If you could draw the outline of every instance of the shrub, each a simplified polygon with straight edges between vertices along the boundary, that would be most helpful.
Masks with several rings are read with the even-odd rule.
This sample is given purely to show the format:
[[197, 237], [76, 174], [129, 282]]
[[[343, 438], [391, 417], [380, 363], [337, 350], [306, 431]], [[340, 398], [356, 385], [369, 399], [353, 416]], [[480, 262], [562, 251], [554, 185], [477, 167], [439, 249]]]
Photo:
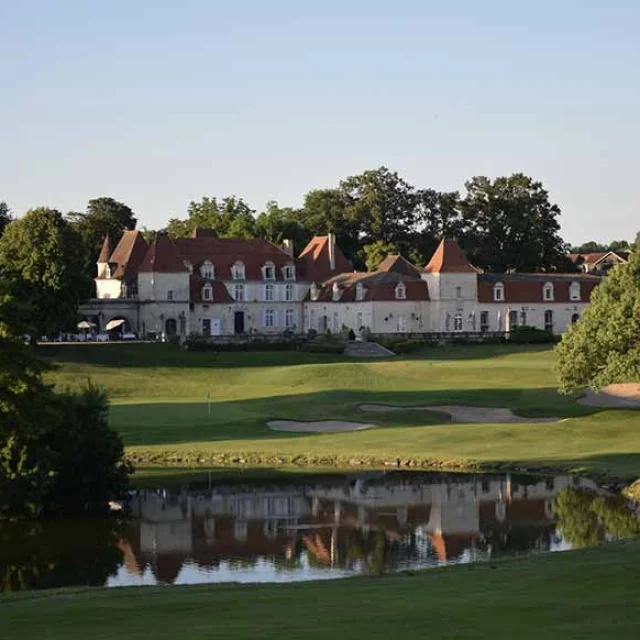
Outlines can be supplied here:
[[354, 333], [353, 329], [349, 329], [348, 332], [347, 336], [349, 341], [354, 341], [356, 338], [355, 331]]
[[557, 342], [556, 336], [552, 333], [548, 331], [529, 326], [519, 326], [512, 329], [509, 334], [509, 342], [516, 344], [547, 344]]
[[407, 354], [414, 353], [421, 350], [425, 347], [426, 343], [422, 341], [416, 340], [400, 340], [402, 341], [397, 341], [390, 347], [386, 347], [391, 349], [395, 354]]

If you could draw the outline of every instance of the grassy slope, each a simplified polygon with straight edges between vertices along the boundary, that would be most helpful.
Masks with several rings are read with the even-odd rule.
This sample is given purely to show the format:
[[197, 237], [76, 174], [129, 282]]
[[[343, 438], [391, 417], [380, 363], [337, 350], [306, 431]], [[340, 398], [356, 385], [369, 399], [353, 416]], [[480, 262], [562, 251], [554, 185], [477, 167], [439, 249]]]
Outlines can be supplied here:
[[[149, 457], [168, 454], [192, 461], [210, 454], [231, 453], [348, 458], [354, 456], [500, 462], [581, 466], [625, 476], [640, 476], [640, 413], [636, 411], [600, 411], [586, 408], [555, 392], [552, 350], [535, 347], [481, 346], [432, 349], [420, 357], [373, 361], [354, 361], [339, 357], [292, 353], [190, 354], [162, 345], [79, 345], [75, 347], [45, 347], [43, 353], [61, 366], [49, 378], [63, 387], [80, 385], [88, 378], [108, 389], [113, 401], [112, 421], [122, 434], [130, 451]], [[490, 425], [452, 425], [436, 413], [409, 412], [368, 414], [357, 409], [359, 403], [384, 402], [401, 405], [458, 403], [509, 407], [522, 415], [567, 417], [558, 424]], [[268, 418], [312, 419], [341, 418], [371, 422], [381, 427], [364, 432], [317, 435], [295, 435], [269, 432], [264, 425]], [[206, 398], [211, 393], [210, 416]]]
[[594, 549], [496, 563], [431, 570], [412, 575], [286, 585], [214, 586], [39, 592], [33, 592], [0, 599], [0, 638], [42, 639], [185, 638], [196, 640], [208, 638], [303, 638], [307, 640], [335, 638], [439, 638], [598, 639], [607, 637], [619, 640], [638, 638], [640, 612], [637, 607], [640, 578], [636, 568], [640, 562], [640, 542], [625, 542]]

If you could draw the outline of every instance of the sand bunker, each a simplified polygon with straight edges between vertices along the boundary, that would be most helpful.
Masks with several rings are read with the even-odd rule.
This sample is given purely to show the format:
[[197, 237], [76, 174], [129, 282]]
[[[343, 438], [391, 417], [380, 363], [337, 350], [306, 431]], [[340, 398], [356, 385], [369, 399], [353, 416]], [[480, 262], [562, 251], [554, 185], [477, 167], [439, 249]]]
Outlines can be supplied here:
[[272, 430], [278, 431], [297, 432], [303, 432], [326, 433], [336, 432], [357, 431], [372, 428], [374, 425], [355, 422], [349, 422], [333, 420], [306, 422], [285, 420], [273, 420], [267, 422], [267, 426]]
[[483, 423], [500, 424], [523, 423], [543, 423], [556, 422], [558, 418], [528, 418], [515, 415], [510, 409], [456, 405], [449, 405], [410, 407], [404, 407], [380, 404], [365, 404], [358, 406], [361, 410], [373, 412], [404, 411], [432, 411], [450, 414], [452, 422], [459, 423]]
[[620, 383], [618, 384], [613, 384], [603, 388], [597, 393], [590, 389], [586, 391], [586, 395], [578, 400], [578, 403], [588, 406], [604, 408], [640, 408], [640, 383]]

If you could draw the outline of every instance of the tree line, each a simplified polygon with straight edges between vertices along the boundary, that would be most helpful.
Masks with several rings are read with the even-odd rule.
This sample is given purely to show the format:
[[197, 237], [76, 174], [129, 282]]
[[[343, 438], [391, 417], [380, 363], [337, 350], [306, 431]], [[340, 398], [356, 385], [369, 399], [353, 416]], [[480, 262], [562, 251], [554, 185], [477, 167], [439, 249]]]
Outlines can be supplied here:
[[[240, 197], [206, 197], [188, 204], [185, 218], [171, 217], [163, 230], [140, 229], [148, 241], [159, 231], [173, 238], [186, 237], [197, 227], [214, 229], [220, 237], [261, 238], [280, 244], [285, 238], [293, 240], [296, 251], [300, 251], [313, 235], [334, 233], [341, 248], [357, 269], [373, 269], [389, 252], [400, 253], [417, 265], [426, 265], [442, 237], [456, 238], [474, 265], [492, 272], [574, 271], [576, 267], [566, 256], [570, 249], [559, 235], [561, 209], [551, 201], [542, 183], [520, 173], [494, 179], [476, 175], [465, 183], [463, 193], [415, 187], [385, 166], [343, 179], [333, 188], [313, 189], [305, 195], [302, 207], [284, 207], [271, 200], [260, 213]], [[31, 305], [36, 336], [75, 328], [77, 305], [92, 295], [98, 252], [107, 233], [115, 243], [124, 231], [136, 228], [137, 218], [131, 207], [108, 196], [89, 200], [86, 211], [63, 213], [52, 207], [33, 208], [15, 220], [5, 202], [0, 203], [0, 279], [9, 283], [14, 297]], [[580, 249], [594, 248], [590, 243]]]

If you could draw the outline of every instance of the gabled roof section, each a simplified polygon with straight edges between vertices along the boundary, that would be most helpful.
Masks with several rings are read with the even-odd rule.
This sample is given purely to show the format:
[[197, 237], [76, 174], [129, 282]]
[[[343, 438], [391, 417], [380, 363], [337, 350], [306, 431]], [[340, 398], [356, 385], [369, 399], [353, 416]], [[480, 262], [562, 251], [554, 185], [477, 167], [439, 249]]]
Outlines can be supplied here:
[[376, 271], [379, 272], [392, 272], [414, 277], [419, 278], [420, 274], [419, 270], [402, 256], [398, 254], [390, 254], [377, 266]]
[[334, 262], [335, 268], [331, 269], [330, 252], [330, 235], [323, 236], [314, 236], [300, 254], [298, 261], [299, 266], [305, 279], [317, 282], [323, 282], [329, 278], [343, 272], [353, 271], [353, 266], [350, 262], [344, 255], [338, 246], [334, 242]]
[[138, 269], [143, 260], [148, 249], [148, 245], [139, 231], [135, 230], [125, 230], [115, 248], [107, 259], [103, 259], [109, 236], [106, 237], [99, 257], [97, 262], [108, 262], [111, 266], [111, 278], [127, 281], [136, 277]]
[[457, 241], [450, 239], [443, 239], [433, 255], [431, 259], [424, 269], [425, 273], [477, 273], [477, 270], [469, 261], [458, 245]]
[[97, 262], [100, 263], [108, 263], [112, 252], [111, 248], [111, 244], [109, 235], [107, 234], [104, 239], [100, 253]]
[[622, 263], [626, 262], [628, 258], [628, 252], [620, 252], [608, 251], [606, 252], [600, 252], [577, 254], [567, 254], [570, 260], [575, 263], [581, 262], [582, 264], [597, 265], [606, 258], [613, 255], [616, 258]]
[[153, 243], [148, 249], [139, 268], [138, 272], [173, 273], [180, 273], [188, 271], [183, 261], [180, 257], [175, 245], [171, 239], [165, 234], [157, 234]]

